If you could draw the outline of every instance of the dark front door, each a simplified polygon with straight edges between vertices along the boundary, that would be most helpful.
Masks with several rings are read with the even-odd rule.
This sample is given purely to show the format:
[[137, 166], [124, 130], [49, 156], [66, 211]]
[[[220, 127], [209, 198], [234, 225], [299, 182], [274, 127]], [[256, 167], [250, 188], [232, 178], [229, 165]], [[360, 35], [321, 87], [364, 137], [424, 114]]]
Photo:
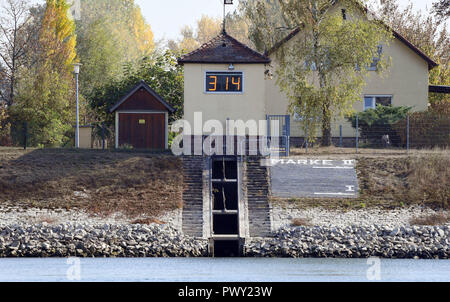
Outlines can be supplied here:
[[143, 114], [120, 113], [119, 118], [119, 147], [126, 145], [130, 145], [134, 148], [141, 149], [165, 149], [165, 135], [166, 131], [165, 126], [165, 114], [161, 113]]

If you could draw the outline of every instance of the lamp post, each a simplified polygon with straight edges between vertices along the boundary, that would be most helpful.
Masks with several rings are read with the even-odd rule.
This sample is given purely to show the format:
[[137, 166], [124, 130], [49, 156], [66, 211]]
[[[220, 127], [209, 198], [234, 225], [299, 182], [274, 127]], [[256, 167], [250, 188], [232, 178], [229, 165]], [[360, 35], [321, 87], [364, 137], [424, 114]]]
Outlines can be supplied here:
[[79, 104], [78, 85], [79, 87], [78, 81], [78, 77], [80, 70], [80, 66], [83, 64], [77, 63], [74, 64], [74, 72], [76, 76], [76, 128], [75, 147], [78, 148], [79, 148]]

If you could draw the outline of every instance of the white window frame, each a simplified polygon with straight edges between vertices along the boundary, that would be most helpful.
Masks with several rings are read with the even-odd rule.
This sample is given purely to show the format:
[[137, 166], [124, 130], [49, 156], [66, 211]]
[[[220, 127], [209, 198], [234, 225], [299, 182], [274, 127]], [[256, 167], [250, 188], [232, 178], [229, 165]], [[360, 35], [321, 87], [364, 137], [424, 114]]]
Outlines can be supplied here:
[[[203, 82], [204, 88], [203, 90], [205, 94], [233, 94], [237, 95], [244, 94], [245, 84], [245, 74], [243, 71], [239, 71], [221, 70], [206, 70], [204, 73]], [[240, 91], [225, 91], [215, 92], [207, 91], [206, 79], [207, 73], [241, 73], [242, 75], [242, 81], [241, 85], [242, 87], [242, 91], [238, 92]]]
[[[393, 95], [364, 95], [363, 105], [364, 107], [364, 111], [366, 111], [368, 109], [376, 109], [376, 98], [379, 97], [390, 97], [391, 99], [391, 106], [393, 102]], [[366, 101], [365, 103], [366, 98], [371, 98], [372, 100], [372, 106], [368, 107], [366, 105]]]

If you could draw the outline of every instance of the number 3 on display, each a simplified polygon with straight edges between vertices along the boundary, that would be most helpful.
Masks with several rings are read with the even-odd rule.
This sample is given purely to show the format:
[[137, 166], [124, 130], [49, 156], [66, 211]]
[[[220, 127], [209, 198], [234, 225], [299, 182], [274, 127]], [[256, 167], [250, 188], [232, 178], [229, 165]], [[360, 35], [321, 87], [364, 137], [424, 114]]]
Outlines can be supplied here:
[[213, 88], [210, 88], [209, 91], [216, 91], [217, 89], [217, 76], [210, 76], [210, 79], [215, 81], [209, 83], [209, 85], [213, 85]]

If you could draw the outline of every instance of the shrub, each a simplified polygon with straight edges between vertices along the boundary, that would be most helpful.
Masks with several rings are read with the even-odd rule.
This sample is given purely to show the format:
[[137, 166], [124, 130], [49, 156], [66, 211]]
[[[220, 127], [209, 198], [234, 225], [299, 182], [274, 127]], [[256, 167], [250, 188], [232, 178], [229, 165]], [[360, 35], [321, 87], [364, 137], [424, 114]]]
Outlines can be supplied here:
[[[358, 113], [358, 126], [361, 132], [361, 138], [367, 141], [368, 145], [373, 146], [381, 146], [382, 144], [381, 137], [388, 134], [391, 142], [394, 146], [400, 146], [402, 143], [399, 133], [393, 126], [400, 121], [405, 120], [408, 113], [412, 108], [403, 106], [399, 107], [385, 106], [378, 105], [375, 109], [369, 109], [363, 112]], [[356, 128], [356, 114], [346, 118], [351, 122], [353, 127]]]
[[173, 142], [175, 139], [179, 134], [175, 132], [170, 131], [169, 133], [168, 142], [168, 148], [171, 149]]

